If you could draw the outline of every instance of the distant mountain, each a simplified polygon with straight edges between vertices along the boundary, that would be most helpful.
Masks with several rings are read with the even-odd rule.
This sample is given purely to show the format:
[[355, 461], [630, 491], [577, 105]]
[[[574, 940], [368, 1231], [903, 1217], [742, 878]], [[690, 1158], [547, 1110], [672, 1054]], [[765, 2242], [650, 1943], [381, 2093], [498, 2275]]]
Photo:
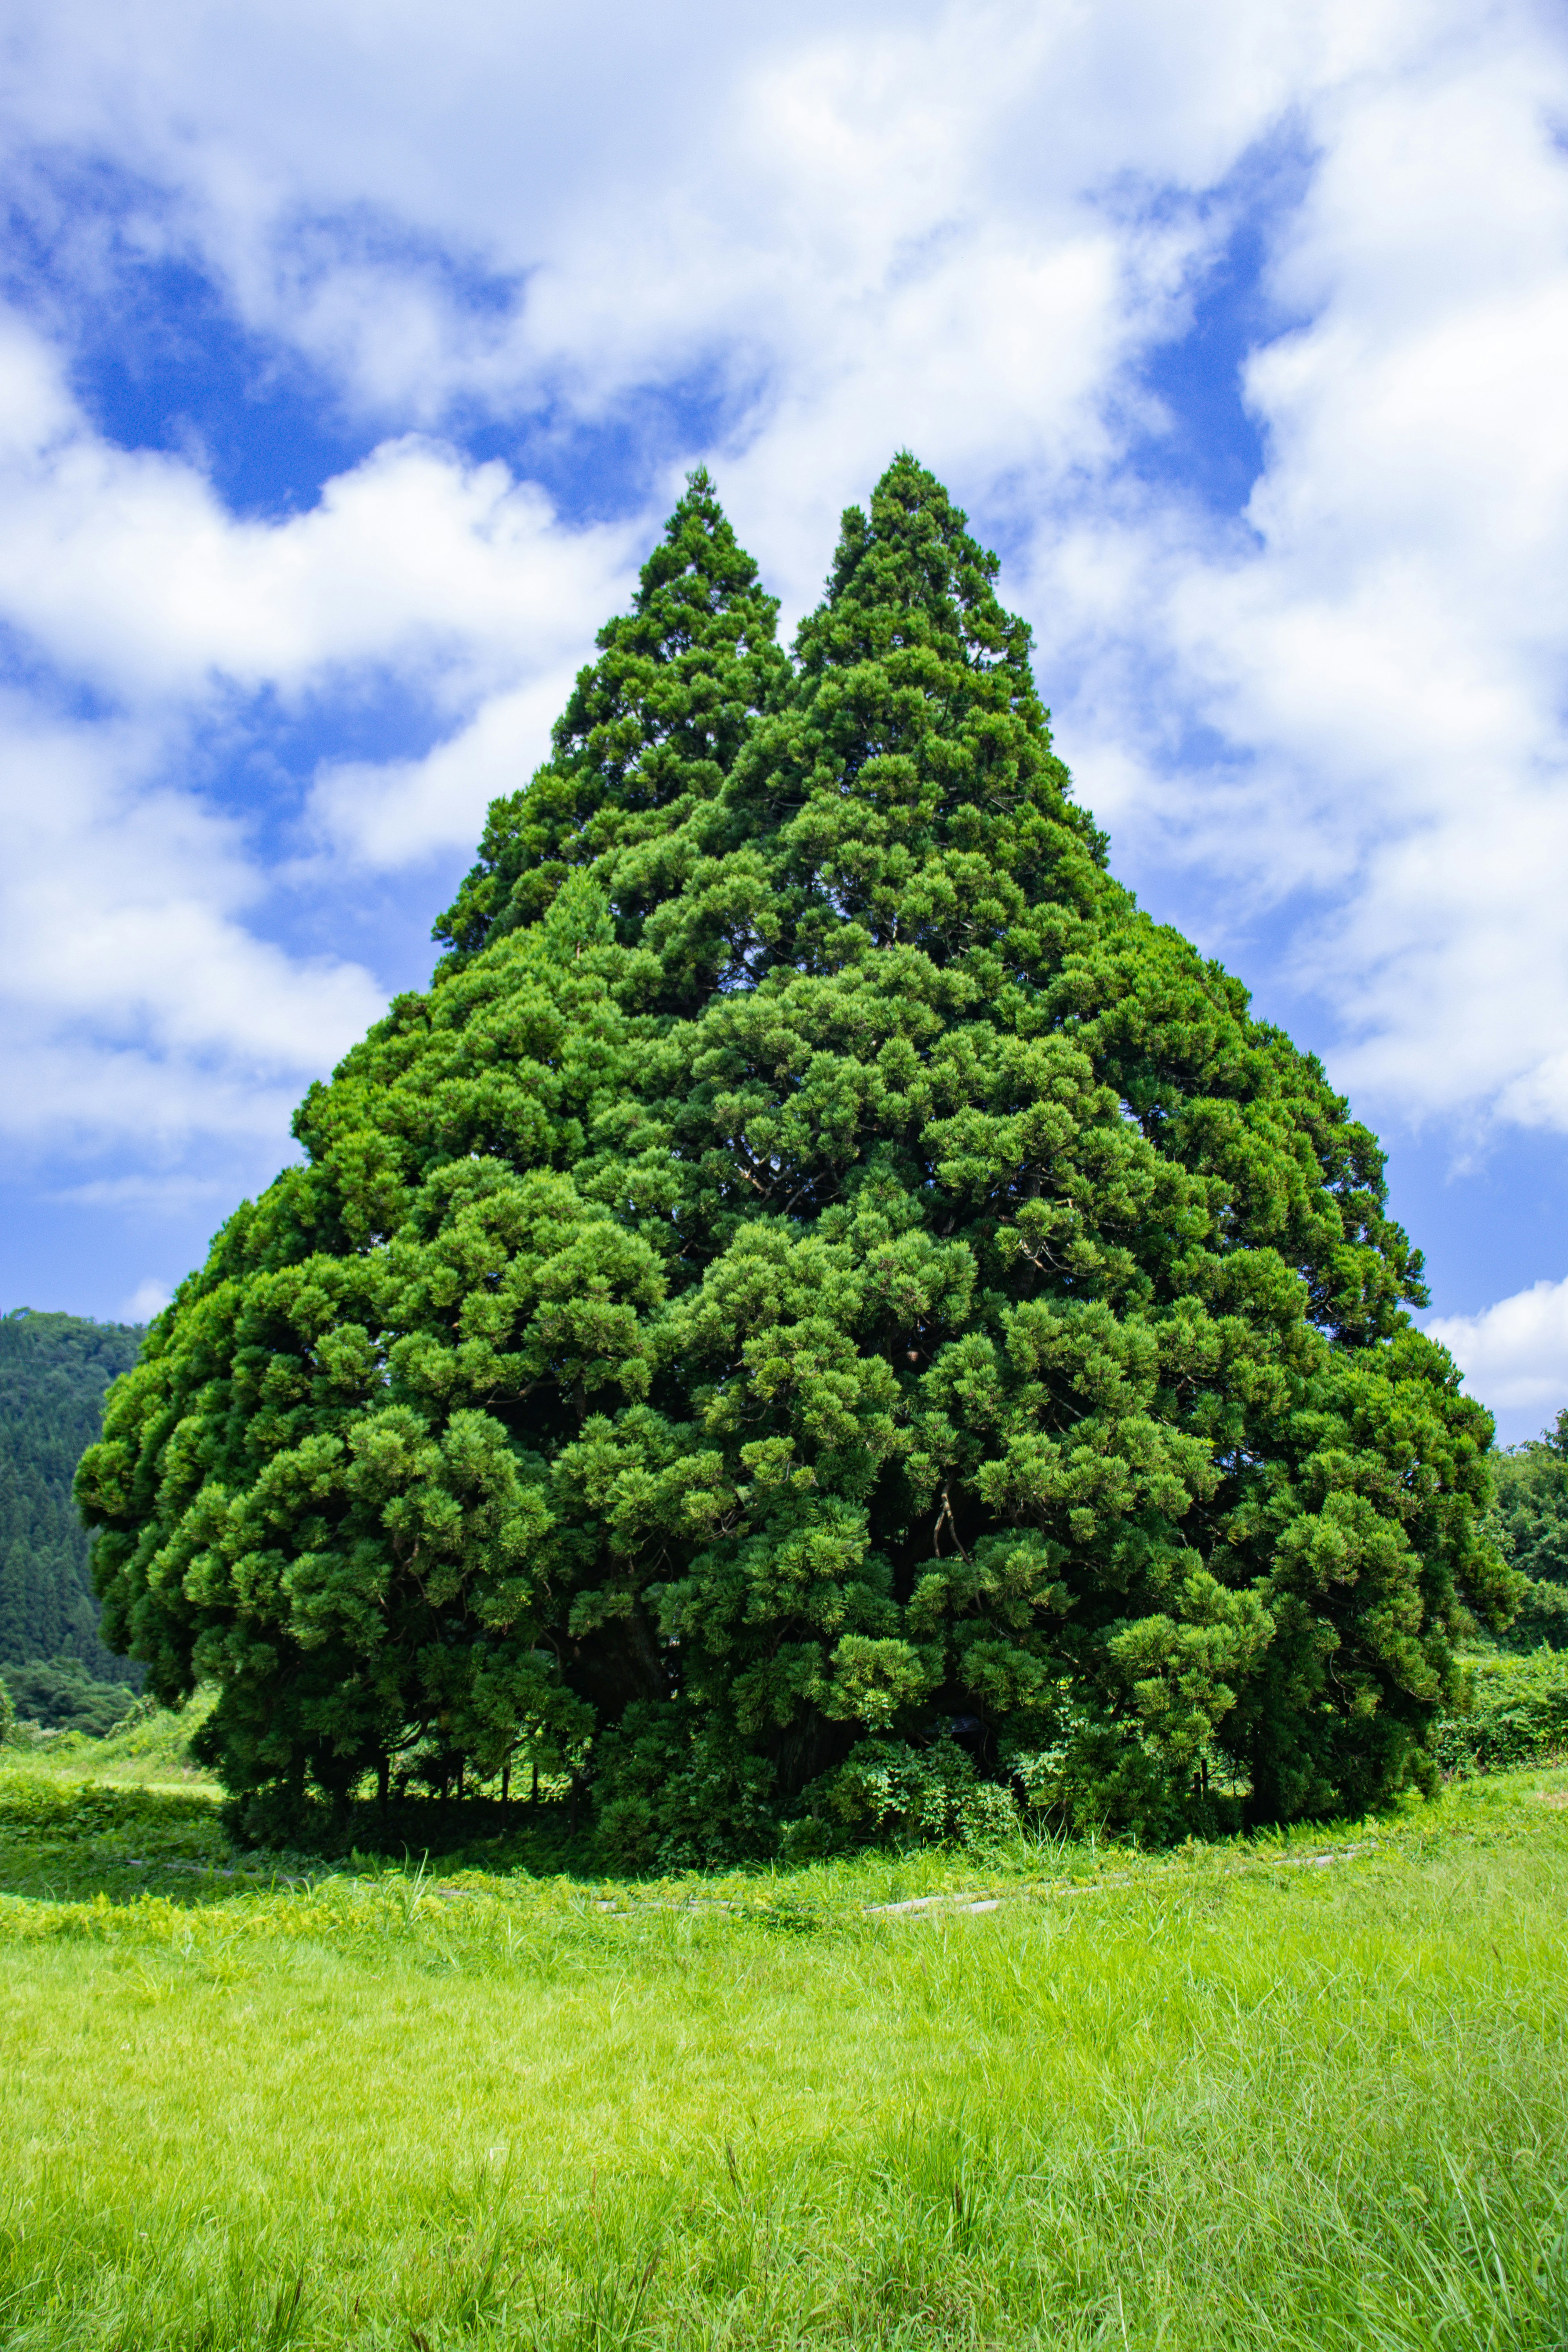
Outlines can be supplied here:
[[71, 1503], [72, 1476], [81, 1452], [100, 1435], [103, 1397], [110, 1381], [136, 1360], [142, 1328], [23, 1308], [0, 1317], [0, 1667], [40, 1660], [77, 1659], [92, 1677], [139, 1683], [140, 1674], [105, 1649], [98, 1638], [99, 1608], [89, 1576], [89, 1540]]

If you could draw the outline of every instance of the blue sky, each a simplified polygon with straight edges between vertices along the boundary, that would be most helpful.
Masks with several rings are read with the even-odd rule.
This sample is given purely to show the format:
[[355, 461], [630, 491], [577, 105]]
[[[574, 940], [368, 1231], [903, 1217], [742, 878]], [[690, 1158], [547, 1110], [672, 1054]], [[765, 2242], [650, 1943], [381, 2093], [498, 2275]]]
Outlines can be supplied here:
[[1427, 1255], [1437, 1326], [1511, 1438], [1568, 1402], [1568, 38], [1552, 8], [1320, 0], [1280, 13], [1230, 1], [741, 10], [387, 5], [12, 4], [0, 39], [6, 234], [0, 328], [0, 1305], [145, 1312], [287, 1153], [289, 1108], [396, 990], [428, 975], [430, 922], [468, 863], [489, 796], [525, 780], [598, 624], [620, 604], [688, 467], [704, 459], [793, 625], [816, 598], [840, 509], [907, 444], [947, 479], [1003, 558], [1005, 593], [1031, 619], [1061, 749], [1143, 902], [1220, 955], [1342, 1084], [1389, 1147], [1394, 1206]]

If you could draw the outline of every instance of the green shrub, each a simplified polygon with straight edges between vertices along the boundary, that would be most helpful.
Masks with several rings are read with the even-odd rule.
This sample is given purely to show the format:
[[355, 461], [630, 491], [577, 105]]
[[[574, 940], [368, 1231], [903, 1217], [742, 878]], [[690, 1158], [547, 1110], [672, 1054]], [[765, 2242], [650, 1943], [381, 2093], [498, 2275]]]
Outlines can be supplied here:
[[859, 1743], [842, 1766], [821, 1784], [825, 1809], [850, 1830], [864, 1835], [895, 1834], [921, 1840], [978, 1843], [1010, 1834], [1018, 1827], [1018, 1812], [1008, 1788], [979, 1778], [973, 1760], [951, 1736], [943, 1735], [921, 1750], [898, 1742], [869, 1740]]
[[1568, 1654], [1542, 1648], [1531, 1654], [1488, 1656], [1474, 1663], [1467, 1712], [1440, 1719], [1435, 1749], [1439, 1766], [1449, 1771], [1497, 1770], [1545, 1761], [1568, 1752]]
[[[1164, 1758], [1134, 1720], [1118, 1720], [1064, 1695], [1047, 1727], [1055, 1734], [1047, 1745], [1016, 1748], [1007, 1759], [1028, 1814], [1058, 1830], [1085, 1835], [1110, 1824], [1134, 1821], [1144, 1837], [1156, 1841], [1192, 1830], [1206, 1832], [1218, 1826], [1198, 1791], [1188, 1790], [1179, 1799], [1170, 1789]], [[1238, 1822], [1226, 1819], [1223, 1827], [1236, 1827]]]
[[190, 1773], [196, 1769], [191, 1755], [191, 1743], [212, 1711], [216, 1691], [205, 1685], [177, 1711], [161, 1706], [150, 1696], [142, 1697], [110, 1731], [92, 1743], [93, 1769], [138, 1779], [156, 1773]]
[[709, 1866], [727, 1859], [767, 1856], [776, 1851], [779, 1834], [778, 1810], [770, 1801], [771, 1774], [763, 1759], [751, 1755], [724, 1723], [704, 1723], [689, 1704], [659, 1708], [635, 1703], [603, 1744], [595, 1799], [598, 1844], [615, 1866], [673, 1871]]

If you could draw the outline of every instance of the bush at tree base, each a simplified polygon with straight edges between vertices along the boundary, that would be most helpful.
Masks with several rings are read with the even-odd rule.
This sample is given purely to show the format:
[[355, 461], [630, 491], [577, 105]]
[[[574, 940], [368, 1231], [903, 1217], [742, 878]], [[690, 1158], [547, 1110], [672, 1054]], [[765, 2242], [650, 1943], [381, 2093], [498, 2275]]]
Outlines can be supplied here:
[[449, 950], [426, 993], [402, 996], [296, 1118], [306, 1160], [237, 1212], [152, 1331], [79, 1474], [109, 1638], [147, 1662], [158, 1695], [222, 1685], [201, 1741], [256, 1834], [279, 1834], [374, 1773], [383, 1792], [542, 1763], [591, 1797], [606, 1849], [624, 1862], [699, 1863], [923, 1822], [944, 1832], [1024, 1786], [1047, 1811], [1163, 1835], [1218, 1821], [1233, 1784], [1259, 1821], [1357, 1811], [1431, 1771], [1430, 1736], [1472, 1618], [1504, 1624], [1519, 1584], [1479, 1531], [1492, 1424], [1401, 1303], [1422, 1303], [1419, 1259], [1386, 1213], [1382, 1154], [1310, 1058], [1250, 1013], [1240, 984], [1135, 907], [1053, 752], [1023, 625], [996, 602], [995, 566], [933, 478], [902, 457], [845, 524], [826, 595], [787, 659], [773, 643], [775, 613], [700, 474], [573, 697], [545, 769], [490, 812], [479, 863], [437, 931]]

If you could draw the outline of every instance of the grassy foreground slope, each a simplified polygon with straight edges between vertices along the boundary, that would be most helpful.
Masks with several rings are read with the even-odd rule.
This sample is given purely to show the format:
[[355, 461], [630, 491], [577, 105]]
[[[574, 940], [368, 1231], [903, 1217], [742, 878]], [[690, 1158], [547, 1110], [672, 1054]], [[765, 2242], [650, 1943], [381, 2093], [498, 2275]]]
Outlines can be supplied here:
[[[1553, 2347], [1568, 2341], [1568, 2076], [1563, 2039], [1568, 1774], [1536, 1769], [1472, 1784], [1373, 1830], [1143, 1858], [1121, 1848], [893, 1858], [724, 1880], [605, 1885], [367, 1871], [269, 1884], [266, 1865], [236, 1865], [203, 1794], [99, 1788], [76, 1796], [31, 1773], [0, 1782], [0, 2342], [8, 2347], [668, 2347], [720, 2346]], [[942, 1891], [963, 1898], [893, 1912], [868, 1907]]]

